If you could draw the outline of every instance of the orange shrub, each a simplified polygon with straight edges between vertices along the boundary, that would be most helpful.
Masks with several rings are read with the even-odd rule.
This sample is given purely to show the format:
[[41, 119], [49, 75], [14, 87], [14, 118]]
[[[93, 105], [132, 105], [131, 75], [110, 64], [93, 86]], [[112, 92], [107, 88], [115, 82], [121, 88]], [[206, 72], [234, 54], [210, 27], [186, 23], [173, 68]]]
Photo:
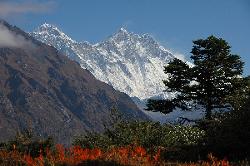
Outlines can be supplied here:
[[64, 164], [67, 165], [77, 165], [86, 161], [93, 161], [108, 162], [117, 163], [122, 165], [145, 166], [164, 165], [168, 165], [173, 164], [171, 165], [188, 166], [228, 166], [231, 164], [225, 159], [220, 161], [211, 154], [208, 155], [208, 161], [200, 161], [196, 163], [177, 163], [163, 162], [160, 157], [161, 153], [160, 149], [154, 154], [149, 155], [144, 148], [140, 146], [132, 146], [132, 145], [121, 147], [114, 147], [104, 152], [100, 149], [96, 148], [94, 149], [90, 149], [82, 148], [78, 146], [74, 146], [70, 148], [65, 148], [64, 146], [57, 144], [54, 151], [47, 149], [43, 153], [40, 149], [40, 155], [34, 158], [27, 154], [23, 154], [15, 150], [9, 151], [4, 150], [0, 150], [0, 163], [4, 165], [17, 165], [38, 166], [44, 166], [46, 162], [52, 165]]

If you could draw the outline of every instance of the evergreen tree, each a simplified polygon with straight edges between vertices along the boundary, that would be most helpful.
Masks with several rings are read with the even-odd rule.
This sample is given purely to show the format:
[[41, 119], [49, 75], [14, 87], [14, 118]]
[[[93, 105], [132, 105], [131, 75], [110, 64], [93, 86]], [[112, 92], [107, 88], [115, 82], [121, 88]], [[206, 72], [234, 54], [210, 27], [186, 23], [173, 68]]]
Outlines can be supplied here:
[[250, 157], [250, 140], [249, 142], [250, 134], [250, 89], [249, 91], [250, 83], [249, 77], [245, 79], [249, 82], [245, 82], [248, 84], [242, 91], [241, 95], [237, 92], [233, 99], [232, 97], [235, 108], [234, 110], [223, 114], [221, 116], [217, 116], [216, 120], [206, 123], [206, 121], [200, 121], [198, 124], [199, 128], [203, 128], [205, 130], [206, 134], [205, 138], [203, 143], [208, 147], [208, 151], [214, 154], [222, 156], [226, 156], [231, 158], [244, 159]]
[[210, 36], [206, 39], [201, 39], [193, 41], [192, 56], [190, 57], [193, 61], [193, 65], [191, 66], [176, 58], [165, 67], [164, 72], [169, 75], [169, 79], [163, 81], [166, 87], [166, 91], [175, 93], [175, 97], [165, 100], [148, 100], [147, 106], [146, 110], [157, 111], [168, 113], [172, 111], [176, 108], [180, 108], [184, 110], [190, 109], [192, 105], [196, 105], [198, 104], [202, 106], [206, 109], [206, 118], [211, 120], [212, 109], [217, 108], [224, 108], [228, 107], [226, 97], [233, 94], [237, 89], [242, 86], [242, 79], [241, 75], [243, 71], [243, 63], [238, 55], [231, 54], [230, 47], [226, 41], [218, 37]]

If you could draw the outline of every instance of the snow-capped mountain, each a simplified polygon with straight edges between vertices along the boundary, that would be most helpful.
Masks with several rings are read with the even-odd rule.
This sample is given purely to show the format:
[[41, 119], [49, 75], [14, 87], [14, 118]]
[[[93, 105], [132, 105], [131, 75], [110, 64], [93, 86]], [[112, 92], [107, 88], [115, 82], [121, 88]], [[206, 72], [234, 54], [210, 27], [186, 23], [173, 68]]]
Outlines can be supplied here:
[[[141, 108], [145, 107], [145, 101], [150, 98], [166, 98], [172, 96], [169, 94], [163, 93], [164, 88], [163, 79], [167, 79], [167, 75], [163, 71], [165, 65], [175, 57], [172, 53], [159, 44], [154, 38], [147, 34], [140, 35], [129, 32], [123, 28], [122, 28], [102, 42], [94, 44], [90, 44], [89, 42], [77, 42], [65, 34], [55, 26], [45, 23], [39, 27], [33, 32], [29, 34], [47, 44], [53, 46], [72, 59], [78, 62], [81, 66], [83, 68], [87, 69], [98, 79], [113, 86], [115, 89], [125, 93], [132, 97], [135, 103]], [[164, 116], [159, 113], [145, 112], [152, 117], [161, 121], [178, 118], [176, 115], [184, 114], [176, 112], [171, 115]]]
[[114, 88], [127, 94], [132, 97], [137, 97], [142, 100], [155, 96], [162, 95], [164, 88], [162, 81], [166, 76], [163, 71], [163, 66], [167, 64], [174, 56], [157, 42], [148, 34], [140, 35], [129, 32], [123, 28], [122, 28], [116, 33], [109, 37], [108, 39], [93, 45], [87, 42], [77, 42], [73, 40], [56, 27], [48, 24], [43, 24], [33, 32], [30, 34], [37, 39], [47, 44], [52, 45], [72, 59], [78, 61], [82, 67], [87, 69], [98, 79], [113, 86]]

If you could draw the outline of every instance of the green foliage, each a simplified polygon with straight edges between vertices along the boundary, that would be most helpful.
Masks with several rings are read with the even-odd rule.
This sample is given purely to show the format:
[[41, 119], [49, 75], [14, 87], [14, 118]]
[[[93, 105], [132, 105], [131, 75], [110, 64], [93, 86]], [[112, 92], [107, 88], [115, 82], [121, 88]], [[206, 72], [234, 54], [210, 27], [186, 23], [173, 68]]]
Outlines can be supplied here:
[[165, 136], [164, 134], [162, 140], [163, 138], [164, 146], [166, 147], [173, 146], [171, 147], [179, 146], [197, 145], [203, 138], [205, 136], [205, 132], [196, 127], [190, 126], [186, 126], [176, 125], [174, 126], [165, 126], [165, 132], [164, 130]]
[[138, 122], [134, 121], [136, 122], [131, 122], [121, 123], [116, 126], [113, 130], [107, 130], [104, 134], [108, 136], [114, 144], [116, 146], [121, 146], [128, 145], [132, 143], [134, 143], [142, 146], [148, 148], [159, 145], [161, 136], [162, 135], [161, 126], [159, 123], [149, 122]]
[[106, 148], [116, 146], [123, 146], [133, 144], [139, 145], [144, 147], [149, 150], [153, 150], [158, 147], [171, 147], [189, 145], [196, 145], [201, 141], [204, 136], [204, 131], [203, 131], [196, 127], [188, 126], [175, 126], [167, 124], [161, 125], [160, 123], [152, 122], [124, 122], [118, 124], [115, 128], [107, 130], [101, 134], [89, 134], [86, 136], [79, 137], [74, 140], [74, 145], [79, 145], [82, 147], [86, 147], [90, 148], [93, 147]]
[[206, 118], [211, 120], [211, 112], [213, 108], [222, 108], [229, 107], [227, 105], [226, 97], [235, 93], [239, 88], [243, 87], [243, 78], [239, 77], [242, 73], [243, 63], [238, 55], [234, 55], [230, 53], [230, 47], [226, 41], [220, 38], [211, 36], [206, 39], [201, 39], [193, 41], [194, 45], [191, 52], [192, 54], [191, 58], [194, 65], [190, 66], [178, 59], [175, 59], [166, 66], [164, 72], [169, 75], [169, 80], [164, 80], [167, 92], [171, 92], [176, 94], [174, 98], [167, 100], [149, 100], [147, 110], [160, 111], [164, 113], [169, 113], [175, 108], [190, 109], [190, 104], [201, 104], [206, 110]]
[[242, 82], [241, 83], [242, 87], [237, 89], [234, 93], [229, 95], [226, 97], [226, 101], [232, 105], [235, 111], [238, 111], [242, 110], [246, 102], [250, 97], [250, 76], [243, 78]]
[[50, 149], [54, 146], [54, 142], [52, 138], [42, 139], [38, 139], [33, 136], [31, 131], [29, 130], [25, 130], [22, 132], [18, 132], [14, 140], [13, 140], [3, 143], [0, 144], [0, 148], [3, 149], [8, 150], [6, 151], [16, 150], [19, 152], [29, 154], [33, 157], [38, 157], [42, 151], [44, 153], [46, 149]]
[[108, 149], [111, 144], [112, 146], [112, 143], [110, 139], [105, 135], [104, 134], [92, 133], [90, 132], [85, 135], [83, 135], [75, 137], [74, 142], [73, 140], [73, 145], [77, 146], [77, 145], [82, 147], [83, 148], [93, 149], [97, 147], [103, 149]]
[[212, 152], [218, 156], [218, 155], [222, 157], [227, 156], [234, 159], [241, 159], [250, 158], [250, 139], [249, 141], [250, 135], [250, 94], [249, 92], [244, 101], [244, 106], [243, 104], [240, 109], [236, 109], [230, 112], [225, 113], [216, 117], [212, 120], [208, 121], [207, 120], [199, 122], [199, 127], [205, 129], [206, 135], [204, 141], [205, 146], [207, 147], [207, 151]]

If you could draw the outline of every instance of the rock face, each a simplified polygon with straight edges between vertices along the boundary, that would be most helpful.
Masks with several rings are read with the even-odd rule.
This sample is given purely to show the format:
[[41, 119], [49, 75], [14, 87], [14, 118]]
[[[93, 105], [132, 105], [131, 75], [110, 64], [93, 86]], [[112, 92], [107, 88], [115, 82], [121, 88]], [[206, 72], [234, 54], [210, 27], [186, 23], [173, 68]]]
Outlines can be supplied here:
[[140, 35], [129, 32], [123, 28], [102, 42], [95, 44], [91, 44], [87, 42], [78, 42], [70, 38], [55, 26], [48, 24], [43, 24], [30, 34], [35, 38], [47, 44], [55, 47], [60, 51], [67, 55], [71, 59], [77, 61], [84, 68], [89, 70], [96, 78], [113, 86], [114, 88], [127, 94], [131, 97], [139, 98], [141, 101], [155, 96], [159, 96], [163, 95], [164, 86], [161, 80], [167, 78], [163, 71], [163, 66], [173, 59], [174, 55], [164, 48], [148, 34]]
[[110, 86], [98, 80], [87, 70], [82, 69], [78, 63], [73, 61], [62, 55], [53, 47], [42, 43], [36, 40], [18, 28], [10, 25], [4, 21], [0, 21], [2, 34], [6, 33], [17, 40], [22, 39], [21, 41], [29, 43], [24, 45], [15, 45], [8, 43], [3, 44], [4, 41], [0, 42], [0, 142], [15, 136], [17, 130], [21, 131], [24, 129], [32, 129], [35, 135], [42, 136], [54, 136], [57, 142], [69, 144], [72, 139], [72, 136], [84, 133], [87, 130], [101, 131], [103, 128], [103, 123], [109, 121], [110, 109], [115, 107], [120, 111], [125, 114], [127, 118], [146, 120], [149, 118], [137, 108], [128, 95], [117, 91]]

